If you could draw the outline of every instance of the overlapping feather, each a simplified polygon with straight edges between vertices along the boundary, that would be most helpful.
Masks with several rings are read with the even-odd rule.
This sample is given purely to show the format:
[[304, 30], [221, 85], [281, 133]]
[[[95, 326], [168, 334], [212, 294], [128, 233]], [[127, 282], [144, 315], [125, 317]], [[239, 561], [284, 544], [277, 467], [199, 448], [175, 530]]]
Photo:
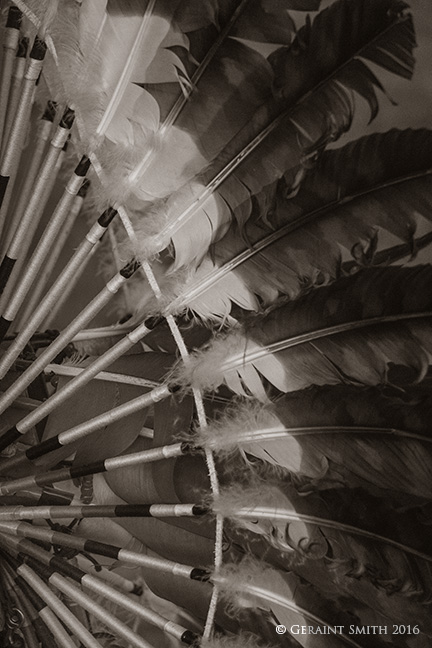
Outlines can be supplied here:
[[[382, 85], [361, 59], [367, 59], [400, 75], [409, 77], [413, 68], [412, 50], [415, 43], [412, 22], [404, 3], [397, 0], [362, 1], [340, 0], [320, 14], [311, 24], [309, 20], [289, 45], [289, 2], [270, 5], [258, 1], [242, 3], [238, 9], [234, 3], [179, 4], [153, 0], [146, 4], [110, 0], [81, 8], [82, 20], [77, 36], [79, 66], [67, 63], [68, 48], [62, 55], [59, 42], [60, 72], [63, 82], [68, 86], [68, 67], [80, 70], [80, 88], [102, 105], [100, 110], [93, 104], [91, 120], [98, 114], [97, 123], [89, 124], [82, 134], [83, 139], [106, 133], [106, 159], [100, 149], [98, 154], [104, 162], [105, 190], [112, 196], [112, 172], [117, 176], [117, 198], [122, 197], [133, 211], [139, 211], [143, 235], [142, 246], [148, 252], [159, 252], [171, 244], [176, 268], [201, 261], [210, 244], [222, 238], [234, 220], [242, 227], [251, 215], [252, 199], [268, 185], [301, 172], [305, 158], [339, 136], [350, 125], [353, 114], [353, 90], [366, 99], [374, 116], [377, 109], [376, 91]], [[199, 78], [189, 101], [180, 102], [179, 109], [171, 97], [171, 108], [163, 107], [164, 114], [175, 109], [175, 123], [160, 121], [159, 91], [176, 80], [194, 77], [187, 54], [201, 55], [197, 71]], [[198, 31], [210, 29], [217, 18], [222, 18], [228, 30], [217, 37], [204, 54], [194, 42]], [[280, 45], [268, 58], [249, 46], [251, 37]], [[68, 91], [80, 123], [85, 124], [88, 108], [80, 110], [80, 89]], [[115, 142], [118, 150], [125, 149], [120, 165], [112, 161], [109, 142]], [[302, 8], [316, 8], [317, 2], [301, 3]], [[272, 20], [262, 21], [262, 14], [269, 14]], [[155, 99], [146, 88], [155, 87]], [[152, 76], [153, 60], [158, 73]], [[184, 35], [193, 32], [190, 41]]]
[[[423, 624], [423, 633], [430, 635], [432, 628], [426, 617], [430, 608], [430, 563], [432, 558], [427, 550], [429, 531], [416, 517], [392, 511], [379, 500], [367, 497], [359, 490], [339, 490], [332, 495], [325, 492], [319, 495], [300, 496], [289, 483], [279, 483], [278, 487], [261, 482], [251, 488], [245, 487], [241, 492], [233, 486], [215, 504], [215, 508], [230, 517], [236, 524], [263, 537], [284, 556], [282, 562], [278, 554], [269, 554], [269, 561], [279, 566], [283, 565], [299, 577], [305, 579], [325, 597], [332, 600], [337, 608], [337, 600], [347, 596], [344, 609], [364, 614], [369, 606], [379, 614], [401, 620], [409, 607], [417, 620]], [[242, 511], [251, 513], [246, 519], [242, 518]], [[309, 591], [309, 601], [313, 602], [313, 591]], [[398, 546], [392, 541], [396, 535], [399, 539]], [[267, 510], [267, 520], [259, 513]], [[410, 533], [409, 524], [415, 532]]]
[[[270, 82], [257, 89], [264, 79], [260, 69], [266, 65], [264, 58], [245, 44], [249, 39], [266, 40], [278, 44], [290, 42], [292, 23], [287, 11], [290, 2], [268, 7], [260, 1], [246, 0], [242, 3], [207, 1], [168, 2], [164, 0], [151, 0], [145, 3], [128, 0], [104, 0], [96, 3], [82, 4], [78, 15], [76, 8], [65, 5], [53, 29], [59, 66], [57, 76], [64, 87], [66, 100], [74, 106], [84, 148], [97, 151], [103, 166], [104, 189], [110, 195], [125, 198], [152, 162], [157, 161], [156, 169], [152, 171], [142, 197], [152, 200], [164, 196], [201, 170], [248, 119], [247, 106], [254, 92], [261, 96]], [[233, 122], [236, 131], [223, 133], [222, 124], [229, 112], [219, 107], [229, 102], [233, 92], [242, 106]], [[247, 93], [237, 91], [243, 75], [247, 80], [250, 69], [258, 76]], [[214, 98], [222, 92], [218, 103], [208, 104], [208, 85], [211, 84]], [[198, 92], [194, 86], [205, 72], [205, 87]], [[220, 142], [215, 135], [214, 114], [220, 112], [217, 128]], [[201, 142], [202, 135], [211, 128], [214, 137]], [[178, 125], [174, 123], [186, 107], [187, 114]], [[227, 38], [230, 31], [244, 42]], [[210, 141], [214, 142], [215, 150], [207, 150]], [[65, 23], [71, 33], [64, 33]], [[249, 55], [251, 61], [242, 69]], [[56, 77], [55, 71], [51, 69], [51, 77]], [[173, 150], [177, 159], [173, 165]], [[309, 2], [313, 9], [317, 2]], [[186, 96], [182, 100], [181, 89]]]
[[[419, 223], [432, 220], [432, 181], [431, 132], [426, 130], [412, 131], [395, 131], [365, 137], [338, 149], [326, 151], [305, 175], [296, 195], [291, 195], [290, 186], [283, 178], [266, 187], [256, 200], [251, 218], [241, 232], [233, 227], [203, 260], [198, 269], [186, 276], [178, 273], [172, 278], [167, 263], [163, 266], [169, 275], [161, 277], [162, 287], [180, 311], [187, 307], [206, 321], [230, 316], [233, 303], [246, 310], [257, 310], [274, 302], [281, 294], [295, 298], [311, 286], [326, 283], [343, 275], [344, 263], [350, 258], [361, 267], [363, 248], [380, 248], [390, 235], [405, 242], [411, 254], [415, 254], [414, 236]], [[139, 313], [143, 314], [151, 305], [144, 290]]]
[[354, 488], [360, 486], [374, 494], [380, 494], [407, 502], [410, 495], [414, 504], [432, 499], [432, 439], [427, 421], [430, 416], [431, 400], [427, 384], [408, 387], [406, 394], [391, 393], [387, 394], [379, 387], [360, 387], [352, 385], [327, 385], [285, 394], [268, 406], [240, 404], [228, 415], [199, 432], [196, 442], [212, 448], [224, 456], [237, 449], [271, 464], [288, 470], [304, 489]]
[[432, 349], [430, 320], [432, 312], [427, 287], [432, 276], [431, 266], [418, 266], [413, 268], [369, 268], [351, 277], [347, 277], [332, 285], [314, 290], [302, 298], [273, 307], [264, 315], [247, 322], [243, 328], [235, 328], [229, 334], [216, 337], [206, 350], [196, 356], [186, 374], [181, 373], [178, 379], [200, 387], [214, 389], [224, 381], [234, 391], [241, 394], [248, 392], [265, 399], [261, 375], [282, 392], [294, 391], [313, 385], [347, 383], [371, 385], [393, 381], [391, 365], [405, 365], [412, 368], [413, 380], [419, 380], [426, 374]]
[[[354, 108], [352, 91], [358, 92], [371, 103], [370, 96], [380, 84], [365, 65], [359, 73], [359, 57], [365, 57], [385, 66], [386, 57], [397, 58], [391, 69], [404, 73], [414, 63], [410, 51], [415, 44], [409, 15], [404, 14], [405, 5], [395, 2], [353, 2], [341, 0], [320, 14], [311, 26], [307, 23], [290, 47], [277, 49], [268, 60], [273, 73], [272, 93], [208, 168], [191, 183], [187, 183], [166, 200], [153, 218], [153, 226], [160, 230], [154, 241], [155, 251], [165, 248], [171, 239], [176, 268], [192, 262], [199, 262], [208, 246], [221, 238], [234, 220], [242, 228], [251, 215], [252, 201], [266, 186], [300, 171], [305, 158], [339, 136], [351, 123]], [[401, 37], [408, 48], [400, 51], [396, 44]], [[369, 91], [368, 92], [355, 80], [359, 75]], [[146, 187], [144, 175], [139, 190]], [[281, 89], [286, 84], [290, 91]], [[378, 54], [384, 48], [385, 56]], [[353, 63], [357, 74], [350, 68]], [[332, 25], [337, 25], [335, 34]]]

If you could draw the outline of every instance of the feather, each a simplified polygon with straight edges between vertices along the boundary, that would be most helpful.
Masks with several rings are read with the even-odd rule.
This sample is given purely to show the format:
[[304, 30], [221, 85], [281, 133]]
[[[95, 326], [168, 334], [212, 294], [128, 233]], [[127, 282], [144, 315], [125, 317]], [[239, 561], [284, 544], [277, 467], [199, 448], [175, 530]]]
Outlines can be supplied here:
[[431, 440], [428, 424], [431, 402], [427, 389], [420, 385], [411, 387], [406, 395], [384, 394], [381, 389], [373, 387], [367, 388], [350, 385], [329, 385], [283, 395], [269, 406], [242, 404], [203, 430], [199, 430], [195, 442], [214, 449], [224, 456], [238, 447], [242, 452], [289, 471], [303, 484], [302, 489], [354, 488], [360, 486], [374, 494], [380, 494], [393, 499], [406, 502], [406, 495], [412, 495], [414, 504], [431, 498], [432, 457]]
[[[275, 486], [261, 482], [251, 488], [244, 487], [241, 494], [236, 486], [228, 490], [215, 505], [215, 511], [224, 511], [235, 523], [264, 537], [269, 544], [287, 556], [285, 564], [300, 577], [304, 577], [329, 596], [332, 582], [340, 588], [338, 596], [349, 593], [358, 602], [363, 600], [367, 606], [395, 619], [403, 619], [411, 599], [416, 596], [414, 606], [419, 619], [427, 614], [430, 593], [431, 557], [428, 551], [429, 541], [419, 542], [418, 532], [428, 535], [428, 529], [413, 518], [407, 521], [402, 513], [394, 515], [377, 500], [371, 501], [355, 490], [350, 498], [345, 490], [340, 495], [343, 507], [336, 498], [310, 495], [302, 496], [286, 483]], [[415, 533], [410, 535], [406, 528], [406, 523], [415, 524]], [[395, 542], [392, 538], [395, 533], [409, 541]], [[432, 628], [428, 620], [423, 631], [429, 634]], [[346, 523], [354, 518], [355, 524]]]
[[412, 368], [412, 380], [421, 380], [427, 370], [431, 353], [429, 320], [431, 311], [426, 289], [432, 270], [430, 266], [419, 266], [415, 268], [366, 269], [356, 275], [342, 279], [336, 284], [314, 290], [304, 297], [293, 302], [286, 302], [246, 324], [244, 329], [235, 328], [228, 334], [215, 339], [204, 352], [196, 355], [189, 368], [176, 377], [180, 385], [183, 381], [206, 389], [215, 388], [224, 381], [235, 393], [246, 394], [245, 389], [260, 398], [264, 397], [259, 373], [282, 392], [295, 391], [314, 384], [358, 383], [371, 385], [392, 381], [391, 364], [402, 365]]
[[[251, 559], [246, 559], [238, 565], [230, 564], [225, 566], [222, 572], [214, 577], [216, 581], [221, 587], [225, 596], [237, 612], [243, 608], [253, 606], [267, 610], [272, 616], [276, 626], [283, 625], [291, 636], [302, 646], [314, 646], [318, 648], [352, 646], [359, 648], [359, 644], [348, 636], [338, 627], [314, 613], [313, 607], [321, 607], [316, 597], [311, 596], [309, 587], [308, 609], [303, 608], [298, 601], [301, 596], [301, 584], [297, 576], [291, 573], [286, 574], [261, 564]], [[308, 628], [307, 634], [301, 632], [300, 627]], [[319, 628], [318, 632], [311, 632], [311, 628], [315, 630]]]
[[[165, 264], [165, 275], [160, 272], [164, 291], [174, 303], [170, 307], [173, 313], [188, 308], [205, 320], [224, 319], [230, 315], [232, 302], [247, 310], [259, 310], [260, 305], [268, 306], [282, 294], [295, 298], [310, 285], [326, 283], [339, 277], [342, 263], [349, 255], [361, 264], [360, 241], [365, 247], [375, 241], [376, 246], [390, 234], [406, 242], [408, 251], [413, 249], [413, 239], [420, 216], [430, 222], [431, 216], [432, 133], [426, 130], [393, 131], [366, 136], [339, 149], [326, 151], [303, 178], [297, 194], [291, 197], [289, 185], [283, 178], [269, 186], [259, 196], [252, 216], [241, 233], [233, 227], [204, 259], [198, 269], [185, 276], [180, 273], [171, 275], [170, 267]], [[139, 314], [151, 307], [144, 288]]]
[[[243, 488], [240, 493], [236, 485], [221, 492], [220, 496], [214, 503], [213, 510], [232, 518], [239, 524], [265, 536], [274, 547], [292, 554], [298, 553], [314, 559], [320, 559], [326, 555], [336, 556], [346, 550], [355, 553], [364, 542], [369, 542], [387, 545], [393, 549], [388, 551], [401, 551], [429, 563], [432, 562], [432, 557], [429, 553], [407, 545], [373, 531], [337, 519], [339, 513], [330, 498], [317, 497], [310, 493], [305, 497], [295, 491], [293, 487], [284, 483], [277, 488], [270, 483], [258, 482], [255, 486]], [[344, 546], [349, 544], [346, 540], [340, 542], [341, 546], [337, 549], [337, 540], [334, 547], [327, 546], [334, 531], [342, 537], [350, 535], [351, 548]], [[348, 564], [348, 558], [340, 557]], [[293, 555], [294, 564], [298, 557]], [[328, 511], [328, 517], [322, 514]]]

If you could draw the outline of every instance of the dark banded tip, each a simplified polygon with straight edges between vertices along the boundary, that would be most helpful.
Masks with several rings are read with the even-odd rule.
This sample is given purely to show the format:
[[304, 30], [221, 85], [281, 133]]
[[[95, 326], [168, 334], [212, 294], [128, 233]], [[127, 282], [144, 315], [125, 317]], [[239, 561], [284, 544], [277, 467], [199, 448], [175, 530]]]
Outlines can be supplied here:
[[138, 584], [134, 584], [134, 586], [131, 592], [131, 594], [141, 597], [143, 593], [143, 588], [142, 586]]
[[[6, 319], [2, 316], [0, 316], [0, 343], [4, 339], [8, 331], [11, 324], [11, 321], [10, 321]], [[1, 293], [3, 291], [0, 291], [0, 295]]]
[[99, 225], [102, 227], [108, 227], [109, 225], [118, 213], [117, 210], [112, 207], [108, 207], [101, 215], [98, 220]]
[[119, 272], [124, 278], [129, 279], [136, 271], [140, 266], [140, 264], [137, 260], [133, 259], [125, 265]]
[[17, 259], [10, 258], [7, 254], [3, 259], [0, 265], [0, 293], [1, 295], [9, 279]]
[[197, 647], [200, 645], [200, 636], [197, 634], [189, 630], [186, 630], [182, 635], [180, 641], [181, 639], [181, 642], [187, 645]]
[[[0, 553], [4, 561], [11, 567], [15, 570], [19, 565], [19, 561], [9, 553], [6, 547], [2, 546]], [[16, 580], [20, 579], [19, 575]]]
[[0, 437], [0, 451], [2, 451], [8, 447], [11, 444], [18, 440], [22, 436], [16, 427], [14, 426], [11, 428]]
[[57, 571], [71, 578], [80, 584], [82, 578], [85, 574], [85, 572], [73, 565], [68, 561], [62, 559], [54, 555], [49, 561], [49, 565]]
[[62, 148], [62, 151], [66, 152], [68, 148], [71, 136], [70, 134], [69, 134], [67, 139]]
[[31, 460], [35, 459], [54, 450], [58, 449], [62, 447], [61, 443], [59, 441], [57, 436], [54, 436], [38, 445], [32, 447], [27, 450], [25, 454], [28, 459]]
[[172, 385], [168, 385], [168, 389], [171, 394], [174, 394], [179, 392], [182, 388], [182, 386], [178, 384], [170, 384]]
[[22, 37], [19, 42], [18, 48], [16, 56], [19, 58], [25, 58], [27, 55], [27, 53], [29, 45], [29, 38], [27, 37]]
[[145, 319], [145, 325], [147, 329], [152, 330], [161, 323], [165, 319], [161, 316], [157, 316], [153, 317], [149, 317], [146, 321]]
[[7, 20], [6, 24], [6, 28], [11, 28], [19, 30], [21, 25], [22, 15], [23, 15], [20, 9], [19, 10], [17, 6], [13, 6], [9, 8]]
[[0, 207], [2, 205], [6, 191], [9, 181], [9, 176], [4, 176], [0, 175]]
[[[85, 198], [89, 189], [90, 185], [90, 180], [86, 179], [85, 179], [80, 188], [77, 194], [79, 197], [84, 198]], [[76, 175], [80, 175], [82, 174], [78, 174]]]
[[104, 460], [100, 461], [94, 462], [93, 463], [81, 466], [77, 466], [70, 468], [70, 477], [73, 479], [82, 477], [88, 475], [99, 473], [105, 471], [105, 464]]
[[208, 507], [203, 506], [205, 505], [194, 505], [192, 509], [192, 512], [194, 516], [202, 516], [207, 514], [211, 512], [211, 509]]
[[75, 117], [75, 113], [71, 108], [67, 107], [66, 108], [63, 114], [59, 125], [60, 127], [65, 129], [69, 129], [72, 127]]
[[182, 442], [180, 448], [181, 446], [181, 452], [184, 454], [192, 454], [200, 450], [200, 448], [198, 448], [191, 443], [189, 442]]
[[190, 577], [192, 580], [195, 580], [203, 582], [207, 582], [210, 580], [211, 572], [207, 570], [199, 568], [193, 568], [191, 572]]
[[114, 511], [115, 517], [152, 517], [150, 504], [127, 504], [125, 505], [118, 505], [114, 507]]
[[[45, 603], [39, 596], [21, 576], [16, 577], [16, 582], [18, 586], [29, 600], [36, 610], [38, 612], [46, 607]], [[36, 620], [32, 620], [33, 625]], [[18, 567], [19, 563], [15, 566]]]
[[[42, 495], [38, 501], [38, 505], [55, 506], [66, 506], [70, 505], [73, 499], [73, 495], [69, 492], [60, 490], [53, 488], [45, 486], [42, 491]], [[37, 477], [36, 482], [37, 484]]]
[[45, 58], [47, 47], [46, 42], [39, 37], [37, 35], [30, 53], [30, 58], [41, 61]]
[[21, 553], [19, 555], [22, 560], [26, 564], [45, 580], [49, 580], [49, 578], [53, 575], [55, 570], [51, 567], [46, 565], [42, 565], [39, 561], [31, 557]]
[[117, 547], [91, 540], [86, 540], [84, 543], [84, 551], [91, 553], [99, 554], [117, 560], [119, 556], [121, 549]]
[[[74, 171], [74, 174], [81, 177], [85, 177], [89, 170], [91, 164], [90, 160], [87, 156], [83, 156], [76, 167]], [[78, 195], [82, 195], [80, 193], [83, 187], [82, 186], [78, 193]]]
[[45, 110], [41, 118], [42, 119], [46, 121], [53, 122], [55, 118], [57, 107], [57, 102], [50, 100], [48, 100], [46, 105]]

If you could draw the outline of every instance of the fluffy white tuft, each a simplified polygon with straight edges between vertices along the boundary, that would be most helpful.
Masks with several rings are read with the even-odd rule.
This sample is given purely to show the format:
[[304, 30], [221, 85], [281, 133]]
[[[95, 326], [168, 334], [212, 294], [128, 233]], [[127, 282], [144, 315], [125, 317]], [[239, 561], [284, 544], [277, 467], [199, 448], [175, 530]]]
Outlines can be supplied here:
[[204, 391], [217, 389], [224, 381], [224, 374], [222, 370], [223, 363], [232, 355], [241, 353], [245, 343], [245, 338], [239, 331], [230, 333], [228, 336], [220, 336], [213, 339], [213, 341], [200, 351], [191, 355], [188, 366], [179, 366], [175, 372], [174, 379], [176, 383], [203, 389]]
[[270, 411], [268, 407], [259, 402], [253, 401], [245, 403], [237, 401], [233, 406], [228, 409], [220, 419], [211, 422], [206, 428], [197, 430], [195, 439], [197, 444], [209, 448], [222, 454], [226, 454], [234, 451], [241, 446], [241, 441], [239, 441], [239, 435], [243, 433], [257, 431], [261, 429], [269, 428], [280, 424], [279, 420], [275, 414]]

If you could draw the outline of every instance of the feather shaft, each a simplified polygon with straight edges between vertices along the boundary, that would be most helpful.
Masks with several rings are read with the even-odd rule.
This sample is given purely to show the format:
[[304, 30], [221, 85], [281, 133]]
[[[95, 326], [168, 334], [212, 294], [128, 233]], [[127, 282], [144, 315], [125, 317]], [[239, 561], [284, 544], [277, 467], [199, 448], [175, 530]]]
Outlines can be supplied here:
[[[107, 209], [89, 231], [84, 239], [80, 244], [67, 264], [34, 313], [31, 320], [27, 323], [3, 356], [0, 361], [0, 375], [4, 376], [13, 363], [39, 326], [54, 307], [77, 275], [79, 275], [85, 261], [100, 240], [116, 214], [115, 210]], [[2, 335], [4, 336], [12, 321], [3, 317], [0, 322], [3, 327]], [[100, 293], [96, 300], [110, 298], [109, 295]], [[107, 290], [111, 294], [109, 288], [113, 288], [121, 281], [119, 277]], [[79, 314], [78, 319], [82, 315], [84, 321], [88, 313]], [[94, 303], [90, 308], [96, 308], [98, 304]], [[74, 333], [80, 330], [79, 326]]]
[[[10, 494], [34, 486], [42, 486], [48, 484], [55, 483], [88, 475], [92, 475], [125, 467], [129, 467], [180, 456], [187, 454], [187, 447], [183, 444], [180, 443], [115, 457], [110, 457], [95, 463], [52, 471], [35, 476], [26, 477], [16, 480], [9, 481], [0, 486], [0, 495]], [[68, 433], [77, 434], [77, 428], [66, 431], [64, 437], [59, 436], [63, 441], [62, 446], [68, 445], [74, 442], [73, 436], [68, 440]], [[41, 443], [39, 446], [31, 446], [39, 457], [49, 453], [50, 449], [45, 449]], [[24, 460], [24, 456], [31, 460], [34, 456], [25, 453], [16, 457], [16, 461]], [[11, 468], [12, 458], [11, 463], [2, 465], [2, 473], [7, 472]], [[139, 411], [129, 407], [128, 413]], [[111, 417], [108, 424], [116, 419]], [[101, 423], [97, 429], [102, 428]]]
[[0, 150], [1, 148], [2, 138], [7, 112], [7, 107], [13, 72], [13, 66], [18, 45], [19, 39], [19, 33], [22, 16], [22, 13], [15, 7], [9, 7], [8, 15], [3, 44], [3, 51], [2, 70], [0, 90]]
[[58, 617], [87, 648], [102, 648], [101, 644], [92, 635], [79, 621], [76, 617], [58, 597], [31, 568], [23, 564], [14, 566], [19, 577], [22, 577], [25, 581], [47, 605], [52, 612]]
[[325, 337], [372, 326], [396, 322], [413, 320], [432, 317], [432, 311], [421, 313], [408, 313], [376, 317], [355, 322], [349, 322], [325, 328], [315, 331], [299, 335], [270, 344], [263, 348], [248, 352], [242, 355], [237, 355], [233, 357], [228, 361], [222, 364], [221, 368], [223, 372], [228, 371], [240, 366], [253, 362], [270, 354], [276, 353], [292, 347]]
[[[61, 574], [69, 576], [80, 585], [130, 611], [139, 617], [164, 631], [169, 635], [174, 636], [177, 640], [184, 641], [184, 635], [189, 633], [186, 628], [176, 623], [170, 622], [160, 614], [144, 606], [140, 602], [136, 602], [124, 594], [119, 592], [108, 584], [78, 568], [71, 571], [69, 565], [63, 559], [55, 557], [26, 539], [21, 539], [13, 537], [8, 537], [8, 541], [14, 544], [17, 550], [33, 558], [43, 565], [49, 568], [50, 572], [49, 582], [56, 586], [65, 594], [69, 594], [69, 588], [64, 584], [68, 583]], [[72, 589], [75, 590], [77, 586], [75, 584]]]
[[420, 441], [426, 443], [432, 443], [432, 438], [424, 435], [392, 428], [369, 427], [357, 426], [316, 426], [292, 428], [281, 426], [251, 431], [239, 431], [237, 435], [231, 439], [227, 440], [216, 436], [208, 442], [209, 447], [217, 451], [224, 451], [228, 445], [236, 445], [241, 446], [245, 444], [254, 443], [262, 441], [268, 441], [306, 436], [343, 434], [342, 435], [375, 435], [391, 436]]
[[150, 0], [144, 14], [133, 44], [119, 80], [100, 121], [96, 130], [96, 135], [100, 137], [105, 133], [120, 102], [123, 96], [126, 85], [130, 82], [130, 78], [135, 64], [136, 55], [140, 48], [149, 26], [151, 17], [157, 0]]
[[[152, 389], [158, 387], [160, 383], [135, 376], [130, 376], [113, 372], [100, 372], [94, 379], [99, 380], [113, 382], [138, 386]], [[48, 375], [51, 373], [61, 376], [76, 376], [83, 372], [83, 368], [74, 366], [62, 365], [52, 363], [45, 366], [44, 373]]]

